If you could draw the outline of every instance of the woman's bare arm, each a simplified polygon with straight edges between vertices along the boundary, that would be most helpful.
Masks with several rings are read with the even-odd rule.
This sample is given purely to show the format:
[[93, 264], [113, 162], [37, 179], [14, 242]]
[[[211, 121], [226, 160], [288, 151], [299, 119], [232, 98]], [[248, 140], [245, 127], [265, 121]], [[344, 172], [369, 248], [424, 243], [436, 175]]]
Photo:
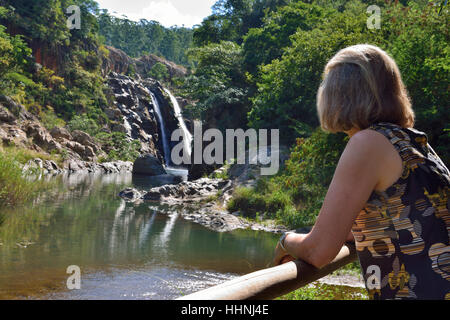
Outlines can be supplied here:
[[365, 205], [372, 192], [387, 181], [395, 182], [401, 174], [401, 160], [394, 148], [384, 136], [372, 130], [365, 130], [355, 134], [350, 140], [340, 159], [315, 225], [308, 235], [289, 234], [284, 240], [285, 252], [278, 246], [274, 263], [278, 264], [282, 257], [288, 255], [301, 259], [319, 268], [332, 261], [348, 238], [353, 223], [355, 219]]

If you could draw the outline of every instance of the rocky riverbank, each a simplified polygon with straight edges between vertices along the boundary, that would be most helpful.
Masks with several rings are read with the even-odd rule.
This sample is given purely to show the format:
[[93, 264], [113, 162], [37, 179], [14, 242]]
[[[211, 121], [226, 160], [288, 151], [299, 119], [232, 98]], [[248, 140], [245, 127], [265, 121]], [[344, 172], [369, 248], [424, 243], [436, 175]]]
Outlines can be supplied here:
[[[240, 216], [239, 212], [228, 212], [226, 208], [235, 188], [244, 185], [254, 185], [259, 175], [260, 165], [251, 165], [247, 163], [241, 165], [235, 164], [227, 165], [215, 171], [207, 178], [202, 178], [192, 181], [184, 181], [156, 187], [143, 191], [132, 188], [128, 188], [120, 192], [119, 196], [126, 201], [138, 204], [148, 202], [151, 208], [166, 214], [179, 213], [186, 219], [202, 225], [215, 231], [224, 232], [240, 229], [248, 229], [279, 233], [287, 231], [286, 227], [278, 225], [271, 221], [256, 221]], [[145, 159], [139, 159], [135, 163], [139, 163]], [[220, 176], [226, 178], [218, 178]]]
[[176, 184], [165, 185], [160, 187], [156, 187], [144, 192], [132, 188], [128, 188], [120, 192], [119, 196], [126, 201], [138, 204], [144, 202], [148, 202], [151, 208], [165, 214], [181, 213], [183, 218], [202, 225], [212, 230], [219, 232], [226, 232], [238, 229], [249, 229], [270, 232], [280, 233], [288, 230], [283, 226], [276, 225], [272, 223], [265, 223], [253, 221], [240, 217], [239, 212], [230, 213], [225, 209], [226, 199], [230, 197], [234, 187], [233, 181], [220, 179], [207, 178], [203, 178], [193, 181], [186, 181]]
[[133, 164], [132, 162], [122, 161], [118, 161], [101, 163], [70, 160], [65, 167], [61, 168], [52, 160], [43, 160], [38, 157], [27, 162], [23, 167], [23, 171], [38, 170], [45, 175], [56, 175], [63, 174], [82, 173], [105, 174], [132, 172]]

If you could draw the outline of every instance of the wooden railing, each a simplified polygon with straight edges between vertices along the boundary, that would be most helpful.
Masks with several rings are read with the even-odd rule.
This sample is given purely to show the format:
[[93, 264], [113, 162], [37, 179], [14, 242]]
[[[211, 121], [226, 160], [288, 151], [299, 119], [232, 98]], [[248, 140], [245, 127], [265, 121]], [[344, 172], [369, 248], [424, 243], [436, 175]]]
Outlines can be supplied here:
[[353, 243], [346, 243], [332, 262], [328, 265], [320, 269], [318, 269], [300, 260], [289, 262], [282, 265], [262, 270], [242, 276], [219, 285], [185, 296], [178, 298], [178, 300], [268, 300], [276, 298], [293, 291], [319, 279], [352, 262], [356, 259], [356, 251]]

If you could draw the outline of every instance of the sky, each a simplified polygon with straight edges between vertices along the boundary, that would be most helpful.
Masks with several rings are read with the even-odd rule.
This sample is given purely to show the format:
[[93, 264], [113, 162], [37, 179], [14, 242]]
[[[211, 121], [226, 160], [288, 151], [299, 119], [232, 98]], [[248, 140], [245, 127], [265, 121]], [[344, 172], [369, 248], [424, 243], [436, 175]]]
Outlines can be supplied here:
[[109, 13], [120, 17], [125, 14], [131, 20], [137, 21], [140, 19], [154, 20], [159, 22], [166, 27], [170, 27], [175, 25], [180, 26], [191, 27], [202, 22], [204, 18], [211, 14], [211, 8], [217, 0], [97, 0], [101, 9], [108, 9]]

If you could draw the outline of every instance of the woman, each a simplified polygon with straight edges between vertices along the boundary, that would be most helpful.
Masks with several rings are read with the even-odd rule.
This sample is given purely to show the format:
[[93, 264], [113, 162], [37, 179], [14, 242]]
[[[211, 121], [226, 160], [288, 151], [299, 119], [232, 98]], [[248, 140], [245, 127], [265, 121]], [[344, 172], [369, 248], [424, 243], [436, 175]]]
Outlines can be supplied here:
[[449, 193], [450, 179], [449, 171], [429, 145], [425, 134], [414, 129], [414, 114], [398, 68], [394, 60], [380, 48], [369, 45], [357, 45], [342, 50], [326, 65], [323, 82], [318, 93], [318, 112], [323, 129], [332, 132], [346, 132], [350, 139], [341, 157], [316, 222], [310, 233], [306, 235], [291, 233], [283, 235], [276, 249], [274, 261], [276, 265], [292, 257], [302, 259], [319, 269], [333, 260], [346, 240], [354, 239], [366, 286], [371, 297], [377, 299], [450, 299]]

